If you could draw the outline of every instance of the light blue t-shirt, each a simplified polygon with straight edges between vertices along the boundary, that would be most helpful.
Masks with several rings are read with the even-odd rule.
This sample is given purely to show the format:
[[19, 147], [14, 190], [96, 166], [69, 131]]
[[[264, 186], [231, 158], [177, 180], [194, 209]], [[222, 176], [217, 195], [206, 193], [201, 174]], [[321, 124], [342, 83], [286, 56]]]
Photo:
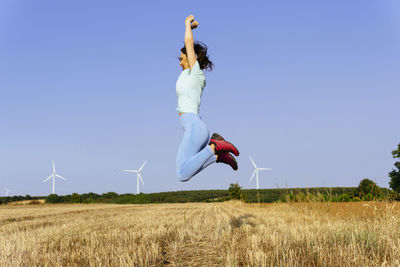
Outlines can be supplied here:
[[196, 61], [192, 69], [189, 68], [182, 71], [182, 72], [178, 78], [176, 85], [176, 92], [178, 100], [177, 111], [181, 113], [198, 113], [201, 100], [201, 96], [206, 83], [205, 76], [203, 72], [200, 68], [199, 63]]

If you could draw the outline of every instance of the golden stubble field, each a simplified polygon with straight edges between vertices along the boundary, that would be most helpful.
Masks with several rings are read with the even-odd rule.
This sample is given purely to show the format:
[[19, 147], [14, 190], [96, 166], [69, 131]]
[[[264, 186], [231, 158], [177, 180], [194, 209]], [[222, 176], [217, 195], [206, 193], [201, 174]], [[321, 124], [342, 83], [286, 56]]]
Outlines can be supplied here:
[[400, 204], [380, 202], [356, 203], [331, 203], [247, 204], [239, 202], [218, 203], [163, 204], [151, 205], [121, 205], [105, 204], [71, 205], [0, 206], [0, 266], [161, 266], [165, 265], [178, 266], [400, 266]]

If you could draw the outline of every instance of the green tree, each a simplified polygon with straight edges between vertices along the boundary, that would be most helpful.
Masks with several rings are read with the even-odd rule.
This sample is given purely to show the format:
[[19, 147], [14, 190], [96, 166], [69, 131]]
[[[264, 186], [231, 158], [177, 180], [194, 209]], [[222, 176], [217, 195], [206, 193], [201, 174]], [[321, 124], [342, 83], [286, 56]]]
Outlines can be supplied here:
[[341, 202], [349, 202], [350, 200], [350, 196], [348, 194], [344, 193], [338, 197], [338, 201]]
[[229, 195], [231, 198], [232, 199], [238, 199], [244, 201], [246, 201], [246, 197], [242, 192], [242, 187], [239, 186], [238, 182], [236, 183], [231, 183], [228, 191]]
[[82, 197], [77, 193], [73, 193], [71, 197], [71, 198], [70, 202], [73, 203], [81, 203], [82, 201]]
[[365, 200], [370, 200], [370, 195], [372, 195], [372, 197], [378, 197], [380, 194], [380, 189], [376, 184], [376, 183], [369, 179], [366, 178], [362, 180], [361, 181], [357, 189], [357, 193], [359, 197], [363, 198], [363, 197], [368, 195], [368, 199]]
[[116, 199], [118, 196], [118, 194], [114, 192], [107, 192], [109, 193], [105, 193], [101, 195], [103, 197], [101, 198], [110, 199]]
[[228, 192], [229, 190], [229, 194], [232, 199], [240, 199], [241, 191], [242, 188], [240, 187], [238, 183], [231, 183]]
[[59, 203], [63, 202], [63, 199], [59, 196], [56, 194], [50, 194], [45, 200], [46, 203]]
[[81, 195], [82, 199], [82, 202], [87, 203], [91, 203], [96, 202], [99, 197], [99, 195], [95, 193], [91, 192], [84, 194]]
[[[390, 186], [395, 192], [400, 193], [400, 162], [398, 161], [394, 164], [397, 169], [398, 170], [394, 169], [389, 173], [390, 180], [389, 184]], [[400, 158], [400, 144], [398, 144], [398, 146], [397, 150], [392, 151], [393, 159]]]

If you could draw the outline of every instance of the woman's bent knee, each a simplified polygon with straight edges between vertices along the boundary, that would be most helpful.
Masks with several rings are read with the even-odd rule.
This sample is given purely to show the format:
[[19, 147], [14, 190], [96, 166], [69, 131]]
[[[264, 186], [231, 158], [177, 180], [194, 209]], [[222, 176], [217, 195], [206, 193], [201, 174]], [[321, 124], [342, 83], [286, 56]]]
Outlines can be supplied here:
[[185, 182], [191, 179], [192, 177], [193, 176], [184, 173], [182, 169], [178, 167], [176, 171], [176, 176], [179, 181], [184, 182]]

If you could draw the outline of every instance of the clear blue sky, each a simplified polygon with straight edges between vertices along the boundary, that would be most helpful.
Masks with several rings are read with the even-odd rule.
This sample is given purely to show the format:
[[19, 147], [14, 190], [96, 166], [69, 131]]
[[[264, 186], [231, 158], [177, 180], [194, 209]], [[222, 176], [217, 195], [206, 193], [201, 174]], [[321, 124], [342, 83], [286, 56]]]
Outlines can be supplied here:
[[[0, 195], [4, 195], [4, 188], [9, 187], [15, 195], [48, 195], [51, 191], [51, 183], [41, 183], [51, 172], [51, 160], [55, 160], [58, 173], [69, 181], [57, 180], [56, 194], [114, 191], [118, 193], [136, 192], [136, 177], [120, 170], [139, 167], [146, 158], [149, 162], [142, 172], [145, 183], [142, 192], [208, 189], [227, 189], [230, 183], [238, 181], [245, 188], [255, 188], [255, 184], [248, 181], [253, 170], [248, 157], [250, 153], [260, 167], [271, 167], [272, 171], [260, 173], [260, 188], [332, 186], [356, 186], [363, 177], [373, 179], [381, 186], [388, 187], [388, 174], [394, 163], [391, 153], [400, 141], [399, 99], [400, 93], [400, 1], [385, 1], [193, 1], [25, 1], [8, 0], [0, 2]], [[200, 112], [211, 133], [216, 131], [236, 144], [242, 154], [238, 157], [239, 170], [235, 173], [227, 165], [215, 164], [184, 184], [175, 179], [175, 156], [183, 132], [176, 111], [175, 82], [181, 71], [177, 57], [183, 42], [185, 17], [192, 13], [199, 22], [199, 28], [194, 31], [195, 39], [207, 44], [216, 69], [206, 73], [207, 85], [204, 90]]]

